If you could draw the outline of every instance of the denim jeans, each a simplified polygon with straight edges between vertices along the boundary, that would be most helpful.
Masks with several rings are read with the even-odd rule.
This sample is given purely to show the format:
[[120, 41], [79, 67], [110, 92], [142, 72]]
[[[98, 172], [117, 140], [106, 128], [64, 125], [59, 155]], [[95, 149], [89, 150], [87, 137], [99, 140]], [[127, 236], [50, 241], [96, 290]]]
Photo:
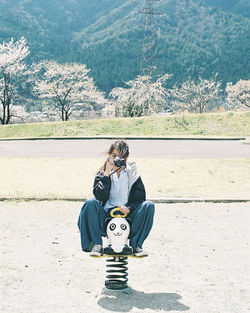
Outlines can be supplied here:
[[[87, 252], [91, 251], [92, 247], [96, 244], [102, 245], [102, 237], [106, 237], [106, 225], [105, 220], [109, 215], [104, 209], [100, 202], [93, 198], [89, 198], [84, 204], [80, 212], [78, 223], [78, 227], [80, 231], [81, 241], [81, 246], [83, 251]], [[137, 246], [142, 247], [143, 243], [149, 234], [152, 227], [155, 209], [154, 204], [150, 201], [144, 201], [132, 212], [128, 216], [131, 220], [129, 240], [130, 238], [130, 245], [134, 250]]]

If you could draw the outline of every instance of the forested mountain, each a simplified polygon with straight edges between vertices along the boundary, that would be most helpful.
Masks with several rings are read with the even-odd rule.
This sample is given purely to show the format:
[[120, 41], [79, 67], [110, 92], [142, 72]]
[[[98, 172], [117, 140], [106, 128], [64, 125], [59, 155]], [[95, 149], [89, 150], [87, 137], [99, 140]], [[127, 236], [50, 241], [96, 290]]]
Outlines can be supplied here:
[[209, 6], [218, 7], [216, 8], [221, 8], [222, 10], [229, 11], [233, 13], [242, 15], [246, 17], [250, 17], [250, 4], [249, 0], [207, 0], [202, 1]]
[[79, 31], [99, 19], [99, 18], [115, 8], [121, 3], [121, 0], [116, 1], [108, 0], [44, 0], [0, 0], [0, 40], [8, 40], [12, 37], [18, 40], [21, 36], [25, 36], [32, 51], [31, 58], [38, 60], [45, 58], [54, 58], [60, 61], [68, 61], [68, 55], [70, 50], [72, 34], [77, 31]]
[[[0, 0], [0, 41], [6, 41], [13, 37], [18, 40], [21, 36], [26, 36], [31, 52], [28, 60], [55, 59], [60, 62], [73, 61], [86, 63], [99, 87], [107, 92], [115, 86], [122, 85], [124, 81], [132, 79], [140, 73], [139, 66], [143, 36], [143, 16], [142, 11], [144, 0], [42, 0]], [[218, 72], [218, 79], [222, 80], [224, 84], [229, 81], [235, 82], [240, 79], [249, 79], [250, 23], [249, 0], [160, 0], [154, 2], [155, 10], [161, 14], [155, 16], [155, 29], [158, 37], [157, 58], [158, 73], [172, 73], [173, 77], [170, 84], [183, 82], [189, 76], [195, 78], [200, 75], [206, 79]]]

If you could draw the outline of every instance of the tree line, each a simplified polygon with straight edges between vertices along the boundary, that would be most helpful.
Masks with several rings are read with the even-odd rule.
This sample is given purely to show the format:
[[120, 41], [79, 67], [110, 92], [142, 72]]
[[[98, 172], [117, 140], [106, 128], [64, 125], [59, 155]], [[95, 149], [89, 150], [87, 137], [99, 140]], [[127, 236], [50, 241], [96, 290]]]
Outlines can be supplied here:
[[[13, 116], [13, 107], [20, 94], [20, 89], [30, 89], [34, 96], [42, 99], [51, 100], [55, 109], [63, 122], [69, 120], [75, 105], [80, 103], [83, 108], [90, 108], [96, 105], [102, 106], [109, 105], [113, 107], [117, 116], [124, 116], [131, 117], [147, 115], [157, 112], [163, 112], [170, 108], [176, 112], [184, 111], [202, 113], [208, 111], [210, 107], [213, 103], [221, 100], [221, 97], [224, 92], [221, 88], [221, 82], [217, 79], [217, 75], [209, 79], [205, 79], [201, 77], [196, 81], [190, 78], [179, 86], [175, 85], [170, 88], [167, 87], [168, 80], [172, 77], [172, 74], [165, 73], [156, 77], [152, 77], [148, 75], [139, 75], [133, 80], [126, 81], [124, 87], [116, 87], [112, 89], [108, 96], [97, 88], [85, 64], [73, 63], [66, 63], [60, 64], [54, 60], [50, 61], [45, 60], [28, 65], [25, 61], [30, 52], [25, 38], [23, 36], [20, 40], [16, 41], [12, 39], [8, 42], [4, 42], [0, 44], [0, 120], [1, 124], [9, 124]], [[233, 109], [250, 107], [250, 80], [239, 80], [235, 85], [228, 83], [225, 90], [226, 96], [225, 100], [228, 106]]]

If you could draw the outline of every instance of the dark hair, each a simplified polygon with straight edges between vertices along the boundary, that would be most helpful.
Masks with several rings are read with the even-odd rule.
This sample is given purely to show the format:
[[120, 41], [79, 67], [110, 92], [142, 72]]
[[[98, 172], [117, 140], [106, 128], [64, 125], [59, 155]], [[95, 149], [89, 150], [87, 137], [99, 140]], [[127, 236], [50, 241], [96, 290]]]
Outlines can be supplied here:
[[[107, 153], [110, 155], [111, 153], [112, 155], [113, 150], [116, 149], [119, 151], [120, 155], [121, 158], [125, 158], [126, 159], [129, 155], [129, 149], [128, 145], [125, 141], [121, 140], [118, 140], [111, 144], [111, 145]], [[106, 165], [107, 159], [104, 164], [98, 172], [104, 172], [106, 168]]]
[[129, 155], [129, 148], [126, 142], [121, 140], [118, 140], [116, 141], [112, 144], [111, 145], [108, 151], [109, 156], [113, 151], [115, 149], [117, 149], [119, 151], [121, 158], [127, 158]]

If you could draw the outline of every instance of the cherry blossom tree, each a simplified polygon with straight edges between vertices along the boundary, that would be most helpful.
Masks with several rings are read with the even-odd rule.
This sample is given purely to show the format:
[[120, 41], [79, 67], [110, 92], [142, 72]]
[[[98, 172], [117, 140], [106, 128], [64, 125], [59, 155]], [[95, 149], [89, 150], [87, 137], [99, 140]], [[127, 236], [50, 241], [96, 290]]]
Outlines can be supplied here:
[[[94, 83], [92, 78], [88, 76], [89, 69], [87, 69], [85, 64], [70, 63], [60, 64], [54, 61], [42, 61], [40, 68], [40, 73], [35, 83], [34, 90], [36, 94], [42, 98], [51, 99], [54, 101], [54, 105], [63, 121], [67, 121], [74, 110], [74, 105], [79, 102], [87, 104], [94, 103], [101, 104], [105, 103], [104, 93], [98, 90]], [[43, 72], [41, 76], [41, 71]]]
[[250, 108], [250, 80], [240, 80], [234, 85], [230, 85], [228, 84], [226, 88], [227, 98], [227, 102], [231, 108]]
[[29, 49], [26, 44], [26, 40], [23, 36], [21, 39], [15, 42], [12, 38], [9, 42], [3, 42], [0, 46], [0, 122], [3, 124], [8, 124], [13, 116], [12, 112], [14, 99], [15, 100], [18, 95], [17, 91], [18, 87], [18, 83], [21, 78], [24, 74], [26, 70], [26, 65], [23, 60], [27, 57], [29, 53]]
[[207, 110], [207, 108], [210, 102], [219, 99], [220, 90], [221, 82], [218, 82], [214, 79], [206, 80], [208, 79], [203, 79], [199, 76], [198, 82], [196, 82], [190, 78], [186, 81], [179, 87], [174, 86], [174, 87], [171, 91], [173, 102], [173, 109], [177, 111], [185, 111], [202, 113]]
[[115, 102], [116, 108], [124, 116], [132, 117], [137, 116], [147, 115], [152, 113], [158, 110], [162, 106], [163, 106], [169, 94], [167, 89], [164, 86], [165, 81], [169, 79], [171, 76], [170, 74], [166, 74], [158, 78], [155, 82], [154, 82], [151, 76], [138, 76], [135, 80], [131, 80], [125, 83], [126, 87], [125, 88], [119, 87], [112, 89], [109, 95]]

